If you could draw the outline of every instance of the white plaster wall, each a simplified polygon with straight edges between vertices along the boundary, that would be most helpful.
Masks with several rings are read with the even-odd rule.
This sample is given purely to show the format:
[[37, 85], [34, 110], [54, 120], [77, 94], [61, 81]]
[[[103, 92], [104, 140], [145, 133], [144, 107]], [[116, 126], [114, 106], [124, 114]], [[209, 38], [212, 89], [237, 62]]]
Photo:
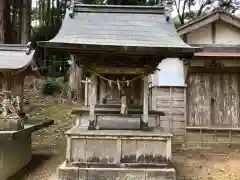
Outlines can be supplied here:
[[162, 70], [158, 71], [157, 71], [152, 75], [151, 76], [151, 86], [184, 86], [184, 74], [183, 61], [180, 60], [176, 58], [168, 58], [164, 60], [159, 64], [158, 68]]
[[204, 26], [191, 32], [187, 34], [187, 43], [190, 44], [212, 44], [212, 34], [211, 30], [212, 32], [211, 24]]
[[216, 44], [229, 44], [233, 45], [240, 44], [240, 29], [237, 28], [233, 26], [222, 21], [218, 21], [217, 23], [216, 21]]

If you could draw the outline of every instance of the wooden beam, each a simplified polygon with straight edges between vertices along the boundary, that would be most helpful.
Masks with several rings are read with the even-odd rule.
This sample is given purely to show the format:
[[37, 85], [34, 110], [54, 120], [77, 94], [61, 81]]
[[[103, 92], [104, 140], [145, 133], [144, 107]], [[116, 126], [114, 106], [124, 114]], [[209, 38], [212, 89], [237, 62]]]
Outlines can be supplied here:
[[212, 41], [212, 44], [216, 44], [216, 22], [213, 22], [211, 25]]

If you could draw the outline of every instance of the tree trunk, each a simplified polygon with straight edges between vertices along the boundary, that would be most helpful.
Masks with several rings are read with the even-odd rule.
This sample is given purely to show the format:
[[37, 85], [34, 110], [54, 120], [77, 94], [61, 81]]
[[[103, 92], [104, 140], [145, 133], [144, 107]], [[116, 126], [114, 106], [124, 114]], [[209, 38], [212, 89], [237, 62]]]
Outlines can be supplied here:
[[22, 29], [21, 42], [22, 44], [26, 44], [29, 40], [31, 29], [31, 1], [27, 0], [23, 0], [22, 18]]
[[4, 22], [3, 17], [4, 19], [4, 12], [5, 4], [5, 0], [0, 0], [0, 43], [4, 43], [4, 31], [5, 31], [4, 27], [4, 23], [2, 22]]

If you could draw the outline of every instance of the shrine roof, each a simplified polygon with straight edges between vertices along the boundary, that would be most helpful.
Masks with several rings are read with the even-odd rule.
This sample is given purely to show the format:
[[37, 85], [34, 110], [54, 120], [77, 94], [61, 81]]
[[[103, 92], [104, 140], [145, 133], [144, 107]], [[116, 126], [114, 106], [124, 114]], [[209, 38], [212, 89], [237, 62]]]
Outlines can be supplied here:
[[195, 48], [190, 46], [183, 41], [178, 34], [173, 23], [166, 10], [163, 6], [122, 6], [100, 5], [96, 5], [76, 4], [72, 9], [68, 9], [67, 11], [61, 27], [57, 35], [52, 39], [48, 41], [39, 41], [38, 46], [42, 47], [72, 50], [95, 50], [122, 51], [137, 52], [139, 51], [164, 53], [169, 52], [173, 53], [176, 52], [192, 54], [197, 51], [199, 51], [199, 48]]
[[180, 27], [177, 31], [178, 31], [179, 35], [183, 35], [191, 32], [197, 29], [205, 26], [209, 24], [217, 21], [220, 20], [226, 23], [235, 27], [240, 28], [240, 18], [225, 11], [224, 10], [216, 9], [216, 10], [209, 14], [203, 15], [205, 16], [200, 17], [195, 20], [188, 23]]
[[10, 69], [15, 70], [23, 68], [31, 64], [35, 50], [31, 50], [29, 43], [28, 45], [20, 44], [0, 44], [0, 69]]

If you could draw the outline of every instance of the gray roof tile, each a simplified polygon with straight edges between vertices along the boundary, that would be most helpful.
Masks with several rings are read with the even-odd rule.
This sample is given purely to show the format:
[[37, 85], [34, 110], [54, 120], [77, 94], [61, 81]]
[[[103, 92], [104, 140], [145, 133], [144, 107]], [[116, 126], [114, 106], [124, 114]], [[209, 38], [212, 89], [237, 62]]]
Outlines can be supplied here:
[[32, 62], [33, 56], [35, 51], [33, 50], [29, 52], [29, 55], [27, 52], [28, 47], [26, 45], [12, 44], [0, 44], [0, 69], [9, 69], [14, 70], [22, 68], [27, 66]]

